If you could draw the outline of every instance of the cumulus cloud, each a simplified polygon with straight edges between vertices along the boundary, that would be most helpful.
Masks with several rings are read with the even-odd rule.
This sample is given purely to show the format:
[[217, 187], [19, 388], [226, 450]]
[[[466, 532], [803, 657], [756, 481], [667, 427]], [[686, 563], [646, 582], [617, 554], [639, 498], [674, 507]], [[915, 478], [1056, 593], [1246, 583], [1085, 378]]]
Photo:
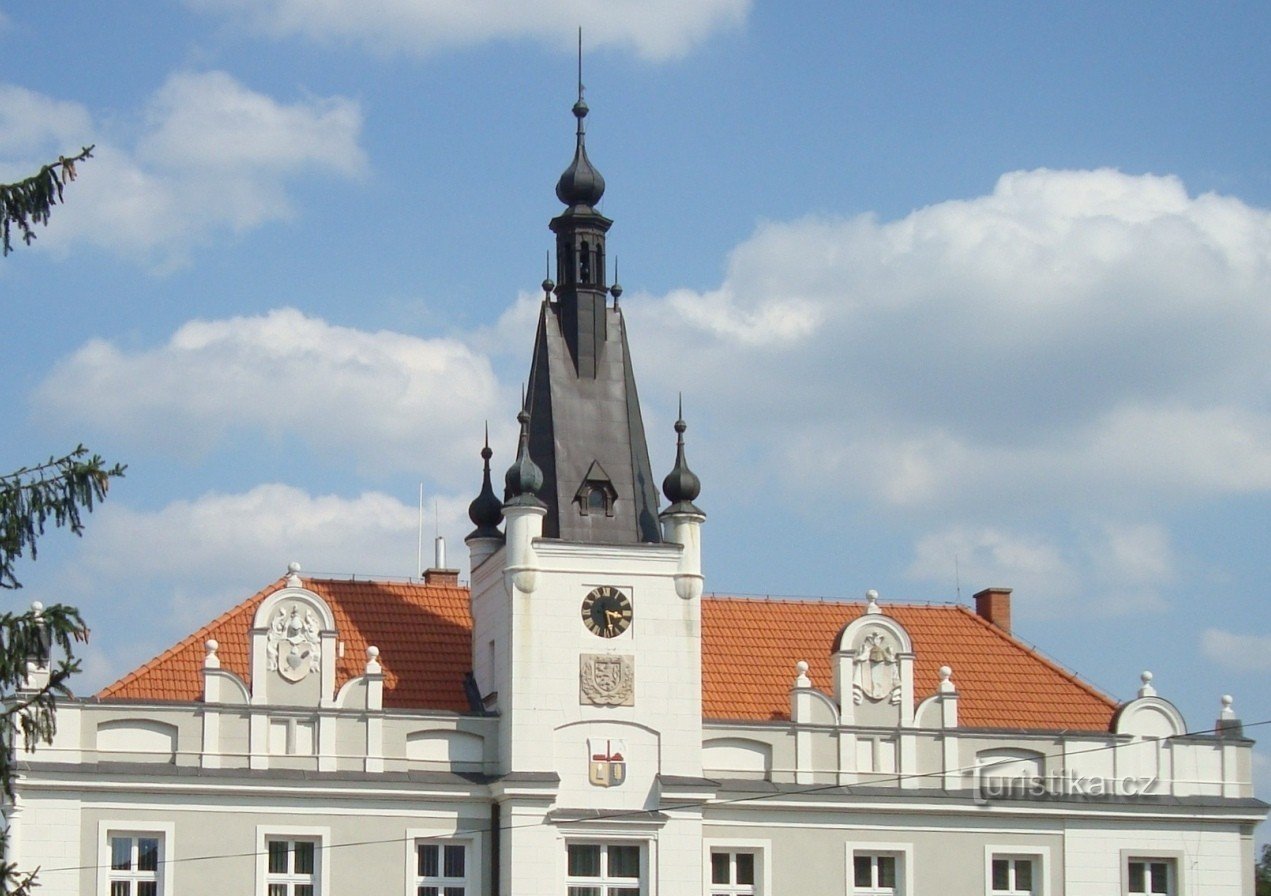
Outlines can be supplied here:
[[381, 53], [394, 52], [424, 54], [448, 47], [472, 45], [488, 41], [528, 38], [569, 46], [576, 28], [583, 27], [588, 47], [615, 45], [630, 47], [651, 61], [680, 57], [719, 30], [741, 25], [748, 15], [751, 0], [697, 0], [691, 4], [666, 0], [550, 0], [530, 4], [515, 0], [469, 0], [460, 4], [446, 0], [288, 0], [186, 0], [191, 7], [226, 16], [266, 34], [278, 37], [297, 35], [318, 42], [348, 42]]
[[1217, 628], [1208, 628], [1201, 633], [1200, 645], [1202, 654], [1208, 659], [1224, 668], [1245, 673], [1260, 673], [1271, 671], [1271, 635], [1263, 635], [1231, 632]]
[[1005, 174], [989, 195], [933, 205], [887, 223], [868, 216], [764, 223], [732, 253], [718, 288], [635, 298], [627, 304], [639, 352], [656, 344], [661, 363], [644, 374], [659, 388], [689, 388], [696, 404], [710, 407], [721, 428], [756, 428], [798, 493], [827, 479], [851, 496], [904, 512], [991, 507], [994, 514], [1021, 513], [1038, 504], [1117, 513], [1162, 501], [1271, 490], [1271, 375], [1264, 359], [1271, 332], [1271, 213], [1220, 195], [1191, 196], [1177, 178], [1116, 172], [1040, 170]]
[[306, 444], [315, 453], [351, 458], [360, 471], [375, 474], [403, 471], [443, 478], [460, 470], [471, 474], [475, 439], [486, 419], [506, 417], [502, 409], [515, 404], [501, 392], [487, 359], [452, 338], [422, 339], [385, 331], [370, 332], [332, 325], [292, 309], [278, 309], [262, 315], [186, 323], [161, 347], [131, 351], [101, 340], [91, 341], [55, 367], [33, 396], [41, 415], [110, 436], [126, 446], [165, 448], [197, 458], [245, 430], [263, 432], [275, 442], [286, 439]]
[[1079, 611], [1087, 615], [1115, 615], [1159, 609], [1164, 605], [1161, 590], [1175, 580], [1175, 563], [1167, 531], [1154, 524], [1116, 524], [1105, 522], [1090, 525], [1067, 536], [1057, 532], [1030, 533], [989, 526], [956, 525], [918, 538], [907, 574], [908, 578], [948, 587], [958, 575], [962, 581], [979, 583], [975, 586], [1012, 586], [1018, 609], [1034, 619], [1053, 619]]
[[0, 87], [0, 171], [19, 170], [95, 142], [94, 160], [83, 168], [75, 187], [78, 201], [66, 205], [48, 228], [41, 229], [37, 244], [56, 251], [81, 240], [142, 259], [159, 268], [182, 264], [192, 247], [206, 242], [218, 231], [242, 232], [292, 215], [287, 179], [321, 170], [342, 177], [359, 177], [367, 162], [360, 146], [361, 112], [357, 102], [341, 97], [311, 98], [288, 104], [254, 91], [223, 72], [176, 72], [151, 98], [135, 130], [124, 134], [95, 121], [85, 107], [12, 86]]
[[[94, 514], [91, 537], [77, 543], [75, 560], [60, 567], [55, 581], [34, 584], [39, 593], [79, 606], [93, 629], [87, 674], [78, 686], [89, 693], [136, 665], [141, 655], [160, 651], [281, 576], [293, 559], [310, 575], [414, 576], [417, 572], [418, 508], [384, 493], [369, 491], [351, 497], [312, 494], [287, 484], [267, 483], [238, 494], [209, 493], [193, 499], [175, 501], [156, 510], [142, 510], [111, 502]], [[437, 525], [453, 544], [471, 527], [466, 518], [467, 496], [438, 496], [435, 500]], [[143, 631], [124, 628], [140, 614], [148, 620]], [[431, 549], [423, 559], [430, 566]]]

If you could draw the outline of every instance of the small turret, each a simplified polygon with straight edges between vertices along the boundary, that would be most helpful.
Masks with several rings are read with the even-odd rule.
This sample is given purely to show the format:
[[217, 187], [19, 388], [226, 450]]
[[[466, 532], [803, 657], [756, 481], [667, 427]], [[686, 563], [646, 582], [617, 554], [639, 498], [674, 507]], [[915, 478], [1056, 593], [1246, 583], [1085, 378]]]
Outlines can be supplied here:
[[483, 459], [483, 478], [480, 493], [469, 505], [468, 514], [476, 528], [466, 537], [465, 541], [489, 538], [502, 540], [502, 535], [497, 528], [503, 520], [502, 505], [492, 489], [490, 461], [493, 453], [489, 444], [488, 426], [487, 424], [484, 446], [480, 454]]
[[684, 434], [687, 428], [683, 416], [681, 399], [678, 418], [674, 426], [677, 436], [677, 452], [675, 465], [663, 482], [663, 491], [671, 505], [658, 515], [662, 523], [664, 541], [681, 545], [683, 549], [675, 579], [676, 592], [682, 599], [695, 599], [701, 596], [703, 589], [703, 578], [701, 564], [700, 529], [706, 515], [692, 502], [701, 491], [700, 480], [688, 467], [685, 457]]

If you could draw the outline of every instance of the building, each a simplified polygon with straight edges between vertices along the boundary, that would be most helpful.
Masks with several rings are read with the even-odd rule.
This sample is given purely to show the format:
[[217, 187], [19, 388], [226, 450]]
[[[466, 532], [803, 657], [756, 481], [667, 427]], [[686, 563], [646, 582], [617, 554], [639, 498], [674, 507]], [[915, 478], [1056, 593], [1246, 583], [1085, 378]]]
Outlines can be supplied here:
[[[984, 589], [971, 607], [882, 601], [871, 591], [862, 603], [745, 600], [704, 595], [701, 485], [686, 461], [684, 420], [676, 421], [677, 458], [658, 499], [616, 285], [605, 274], [608, 220], [596, 210], [605, 182], [587, 157], [580, 96], [575, 156], [557, 184], [556, 280], [545, 282], [517, 451], [497, 498], [486, 445], [482, 488], [471, 509], [471, 585], [461, 587], [456, 570], [430, 569], [422, 582], [312, 579], [293, 563], [286, 575], [92, 698], [63, 704], [55, 744], [25, 758], [17, 796], [7, 813], [14, 861], [39, 871], [44, 894], [328, 896], [368, 892], [431, 896], [635, 896], [816, 894], [985, 896], [1131, 894], [1253, 894], [1253, 830], [1268, 808], [1252, 796], [1251, 751], [1228, 697], [1212, 730], [1194, 735], [1145, 673], [1136, 699], [1120, 705], [1010, 636], [1010, 589]], [[38, 686], [46, 670], [33, 657], [29, 685]]]

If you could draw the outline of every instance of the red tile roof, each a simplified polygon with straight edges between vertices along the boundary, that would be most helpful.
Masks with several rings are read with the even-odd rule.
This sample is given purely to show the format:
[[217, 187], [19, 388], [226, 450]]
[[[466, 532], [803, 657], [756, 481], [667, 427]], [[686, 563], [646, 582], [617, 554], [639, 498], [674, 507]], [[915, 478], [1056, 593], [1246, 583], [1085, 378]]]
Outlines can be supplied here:
[[[935, 692], [939, 666], [950, 665], [959, 697], [959, 723], [971, 727], [1108, 731], [1116, 702], [962, 606], [888, 603], [882, 609], [910, 632], [915, 652], [914, 688], [918, 700]], [[471, 666], [468, 591], [465, 587], [407, 582], [305, 579], [303, 584], [330, 604], [345, 651], [337, 666], [336, 687], [363, 672], [368, 644], [381, 648], [385, 707], [468, 710], [462, 679]], [[864, 612], [864, 604], [821, 601], [767, 600], [707, 596], [702, 605], [703, 715], [710, 720], [787, 720], [796, 661], [807, 660], [815, 688], [832, 691], [830, 652], [841, 628]], [[201, 671], [207, 639], [217, 639], [222, 667], [249, 679], [248, 630], [259, 603], [285, 583], [279, 580], [98, 694], [102, 700], [196, 701], [202, 693]]]
[[[339, 638], [345, 645], [344, 656], [337, 661], [336, 688], [364, 672], [368, 645], [379, 646], [384, 678], [384, 707], [467, 711], [468, 703], [462, 686], [465, 673], [471, 669], [471, 628], [466, 587], [406, 582], [305, 579], [302, 585], [322, 597], [332, 609]], [[222, 667], [250, 681], [248, 632], [258, 605], [286, 582], [280, 579], [202, 628], [172, 648], [98, 693], [100, 699], [182, 701], [200, 700], [206, 640], [217, 639]]]
[[[952, 680], [959, 695], [958, 724], [969, 727], [1108, 731], [1117, 703], [961, 605], [927, 605], [887, 603], [882, 610], [906, 628], [914, 644], [914, 692], [918, 701], [936, 692], [939, 667], [947, 664], [953, 671]], [[795, 662], [806, 660], [814, 687], [832, 693], [831, 650], [841, 628], [864, 613], [864, 603], [707, 597], [702, 606], [703, 717], [719, 720], [789, 719], [789, 693], [796, 675]]]

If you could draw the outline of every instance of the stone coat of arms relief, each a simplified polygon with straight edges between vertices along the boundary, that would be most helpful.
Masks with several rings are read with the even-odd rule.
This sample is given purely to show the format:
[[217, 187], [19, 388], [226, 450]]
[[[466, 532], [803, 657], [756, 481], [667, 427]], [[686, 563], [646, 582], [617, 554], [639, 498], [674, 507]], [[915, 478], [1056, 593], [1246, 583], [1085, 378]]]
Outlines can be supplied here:
[[882, 631], [873, 630], [867, 632], [861, 640], [853, 656], [852, 682], [854, 703], [859, 704], [866, 700], [876, 703], [886, 700], [893, 705], [899, 704], [902, 696], [902, 687], [899, 662], [894, 648]]
[[595, 654], [582, 654], [580, 658], [580, 703], [601, 706], [634, 706], [634, 657], [627, 655]]
[[318, 671], [320, 667], [320, 622], [313, 611], [296, 603], [286, 607], [280, 607], [271, 622], [267, 643], [267, 662], [269, 671], [278, 671], [283, 678], [291, 682], [300, 682], [310, 671]]

